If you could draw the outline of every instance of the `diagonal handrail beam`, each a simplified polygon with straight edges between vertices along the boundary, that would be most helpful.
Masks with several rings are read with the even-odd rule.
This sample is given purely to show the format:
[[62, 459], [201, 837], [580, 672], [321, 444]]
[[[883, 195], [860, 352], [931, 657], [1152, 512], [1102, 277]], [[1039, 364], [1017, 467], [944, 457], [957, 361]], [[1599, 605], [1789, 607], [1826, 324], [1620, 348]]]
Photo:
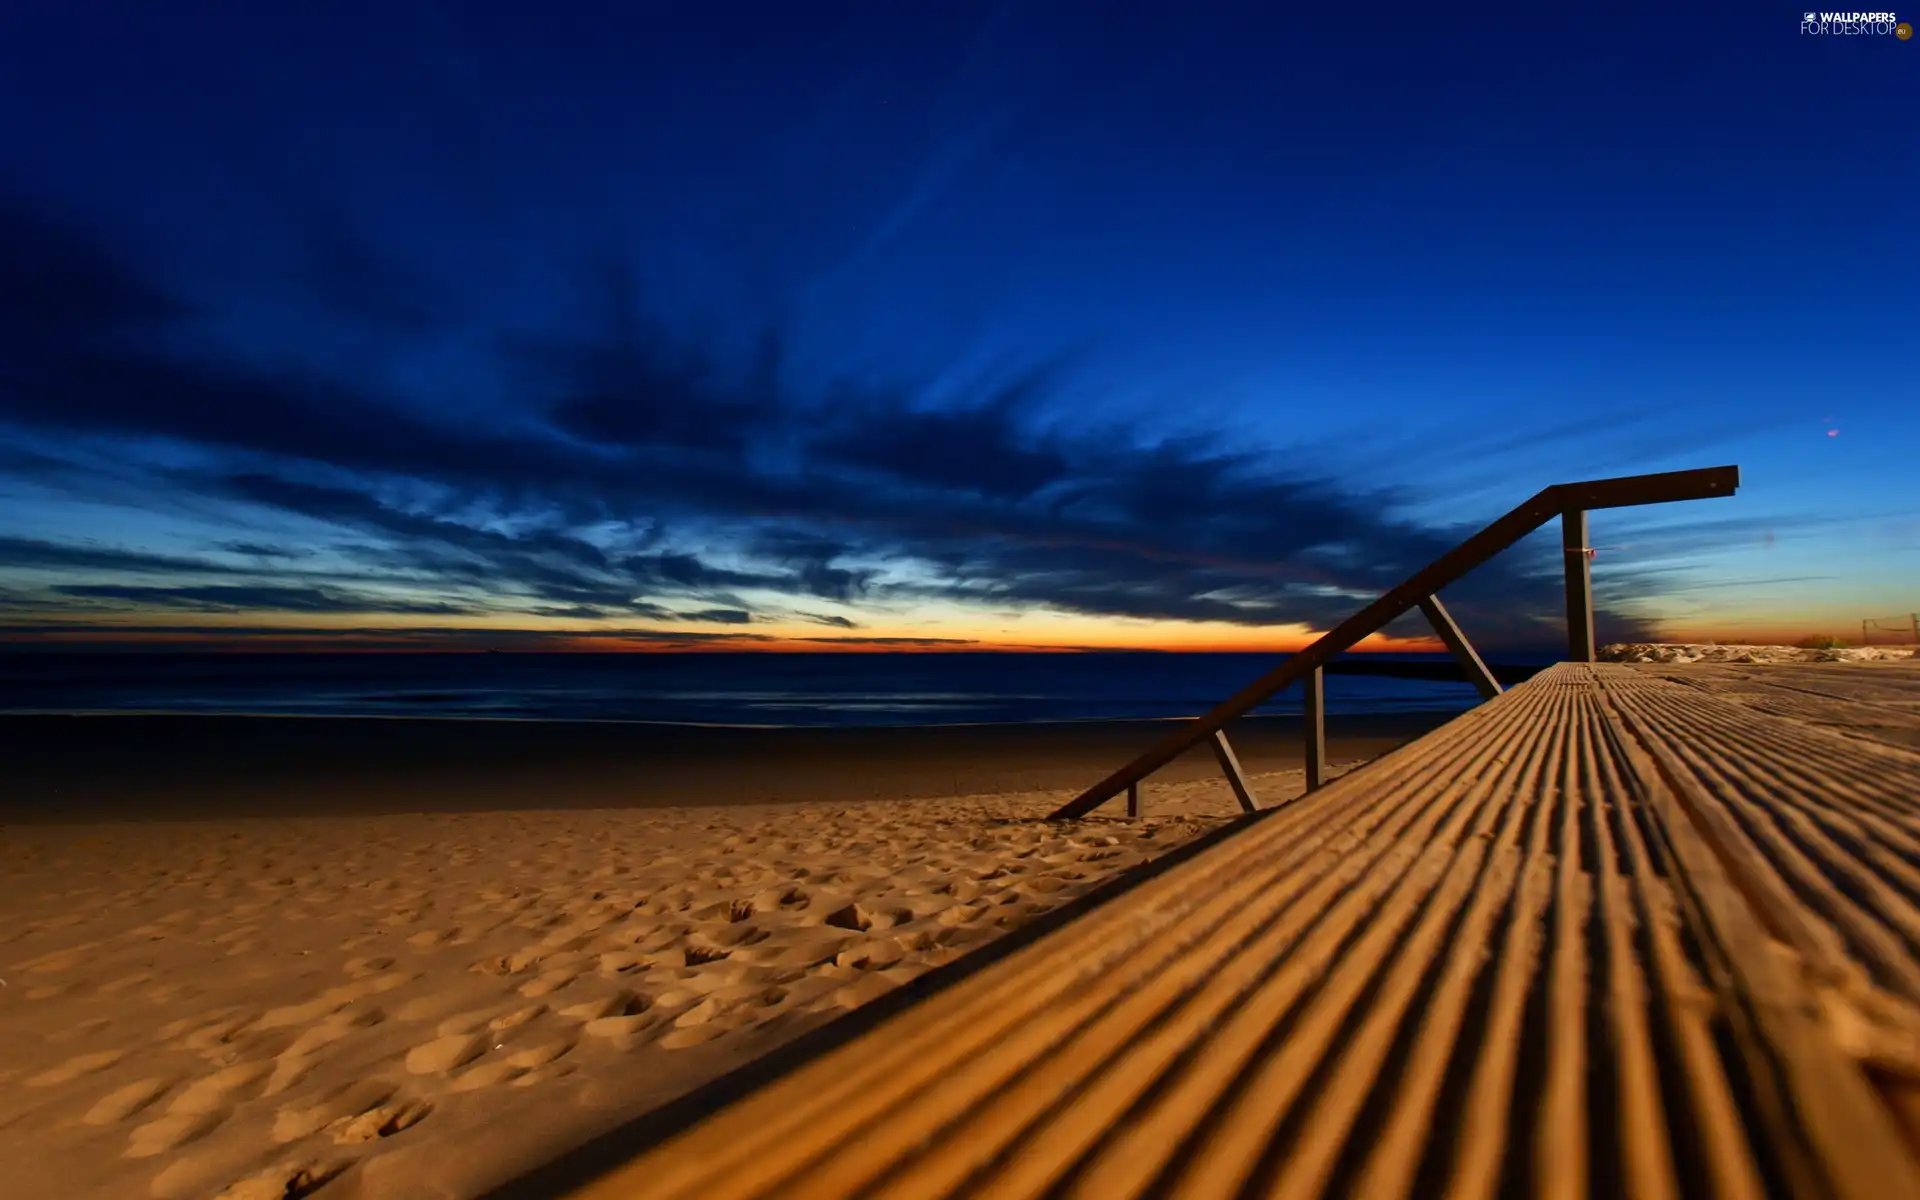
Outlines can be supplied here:
[[1549, 486], [1496, 520], [1210, 711], [1182, 725], [1134, 759], [1049, 815], [1056, 821], [1084, 815], [1221, 731], [1228, 724], [1315, 670], [1559, 515], [1599, 509], [1732, 496], [1740, 483], [1738, 466], [1725, 466], [1558, 484]]

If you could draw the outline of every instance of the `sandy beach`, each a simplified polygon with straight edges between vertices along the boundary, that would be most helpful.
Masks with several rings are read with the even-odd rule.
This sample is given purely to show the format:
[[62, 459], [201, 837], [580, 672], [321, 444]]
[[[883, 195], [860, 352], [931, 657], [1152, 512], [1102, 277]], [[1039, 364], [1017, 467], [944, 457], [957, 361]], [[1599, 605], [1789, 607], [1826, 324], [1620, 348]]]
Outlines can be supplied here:
[[[1118, 804], [1061, 827], [1040, 820], [1047, 810], [1145, 745], [1156, 726], [860, 731], [689, 730], [454, 722], [52, 717], [0, 719], [9, 769], [0, 857], [0, 1147], [11, 1197], [474, 1197], [611, 1126], [689, 1092], [1228, 822], [1238, 810], [1206, 759], [1177, 762], [1146, 791], [1146, 817], [1129, 822]], [[1264, 802], [1298, 793], [1297, 725], [1253, 721], [1236, 741]], [[1332, 757], [1345, 765], [1373, 757], [1436, 723], [1437, 718], [1355, 718], [1336, 723]]]

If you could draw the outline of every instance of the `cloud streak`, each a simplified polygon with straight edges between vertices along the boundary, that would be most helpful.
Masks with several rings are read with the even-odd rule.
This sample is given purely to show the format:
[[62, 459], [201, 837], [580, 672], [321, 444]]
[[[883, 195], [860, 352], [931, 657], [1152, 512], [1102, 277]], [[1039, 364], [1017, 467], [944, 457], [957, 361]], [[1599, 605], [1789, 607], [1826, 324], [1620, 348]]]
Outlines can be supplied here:
[[[402, 392], [222, 355], [196, 333], [195, 307], [71, 223], [13, 202], [0, 203], [0, 250], [23, 252], [39, 304], [0, 300], [0, 424], [53, 443], [72, 436], [184, 448], [145, 467], [152, 488], [330, 531], [325, 548], [236, 530], [196, 555], [46, 538], [0, 537], [0, 579], [9, 582], [14, 631], [74, 632], [60, 605], [84, 611], [331, 614], [580, 622], [584, 629], [527, 636], [685, 639], [695, 634], [632, 626], [811, 624], [852, 631], [928, 604], [982, 613], [1054, 612], [1087, 618], [1326, 628], [1451, 546], [1466, 532], [1405, 519], [1399, 497], [1301, 473], [1270, 452], [1061, 418], [1062, 369], [1049, 363], [1010, 372], [939, 404], [909, 387], [851, 380], [812, 396], [785, 382], [783, 339], [771, 333], [738, 362], [689, 351], [651, 324], [626, 266], [603, 261], [589, 289], [602, 315], [595, 335], [553, 340], [473, 330], [517, 402], [499, 421], [465, 421]], [[1447, 594], [1456, 614], [1488, 644], [1541, 642], [1560, 617], [1557, 555], [1532, 543], [1501, 557]], [[404, 336], [420, 328], [417, 304], [390, 311], [362, 295], [391, 272], [346, 232], [327, 236], [354, 249], [319, 286], [323, 301]], [[1612, 614], [1602, 622], [1617, 637], [1644, 631]], [[860, 644], [918, 645], [919, 639], [875, 636]]]

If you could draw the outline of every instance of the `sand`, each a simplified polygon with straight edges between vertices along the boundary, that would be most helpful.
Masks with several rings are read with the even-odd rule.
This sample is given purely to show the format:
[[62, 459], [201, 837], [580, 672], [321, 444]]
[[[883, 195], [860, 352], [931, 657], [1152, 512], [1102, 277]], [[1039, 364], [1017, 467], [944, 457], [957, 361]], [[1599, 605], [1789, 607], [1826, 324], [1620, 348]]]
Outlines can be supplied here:
[[[473, 1197], [608, 1128], [687, 1092], [1230, 820], [1238, 809], [1217, 779], [1150, 786], [1145, 819], [1127, 821], [1118, 805], [1064, 826], [1041, 819], [1070, 789], [889, 801], [730, 804], [382, 813], [357, 810], [353, 794], [333, 797], [345, 815], [264, 815], [259, 803], [214, 819], [185, 819], [147, 794], [148, 815], [174, 820], [9, 823], [0, 835], [0, 1159], [9, 1197]], [[1256, 773], [1255, 788], [1268, 803], [1299, 792], [1298, 770]], [[73, 762], [68, 800], [89, 791], [87, 763]], [[386, 792], [363, 770], [358, 801]], [[177, 802], [185, 775], [164, 789]]]
[[1595, 657], [1604, 662], [1685, 664], [1690, 663], [1769, 664], [1838, 662], [1843, 663], [1862, 663], [1904, 661], [1920, 657], [1920, 647], [1909, 645], [1884, 645], [1853, 647], [1800, 647], [1776, 645], [1700, 643], [1696, 644], [1656, 643], [1652, 644], [1615, 644], [1602, 647]]

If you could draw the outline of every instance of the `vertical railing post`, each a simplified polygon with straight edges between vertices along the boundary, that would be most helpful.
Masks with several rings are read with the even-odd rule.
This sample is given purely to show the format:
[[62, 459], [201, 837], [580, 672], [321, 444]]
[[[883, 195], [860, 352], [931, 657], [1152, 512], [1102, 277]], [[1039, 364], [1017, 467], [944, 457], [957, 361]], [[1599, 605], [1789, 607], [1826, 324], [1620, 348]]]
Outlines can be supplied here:
[[1594, 661], [1594, 625], [1591, 580], [1591, 553], [1588, 540], [1588, 513], [1581, 509], [1567, 509], [1561, 515], [1565, 569], [1565, 590], [1569, 661], [1590, 663]]
[[1303, 681], [1304, 697], [1305, 774], [1307, 791], [1315, 790], [1324, 784], [1326, 759], [1324, 712], [1324, 673], [1321, 667], [1315, 666]]
[[1127, 817], [1132, 818], [1137, 818], [1141, 815], [1139, 789], [1141, 784], [1137, 780], [1129, 783], [1127, 787], [1126, 801]]

